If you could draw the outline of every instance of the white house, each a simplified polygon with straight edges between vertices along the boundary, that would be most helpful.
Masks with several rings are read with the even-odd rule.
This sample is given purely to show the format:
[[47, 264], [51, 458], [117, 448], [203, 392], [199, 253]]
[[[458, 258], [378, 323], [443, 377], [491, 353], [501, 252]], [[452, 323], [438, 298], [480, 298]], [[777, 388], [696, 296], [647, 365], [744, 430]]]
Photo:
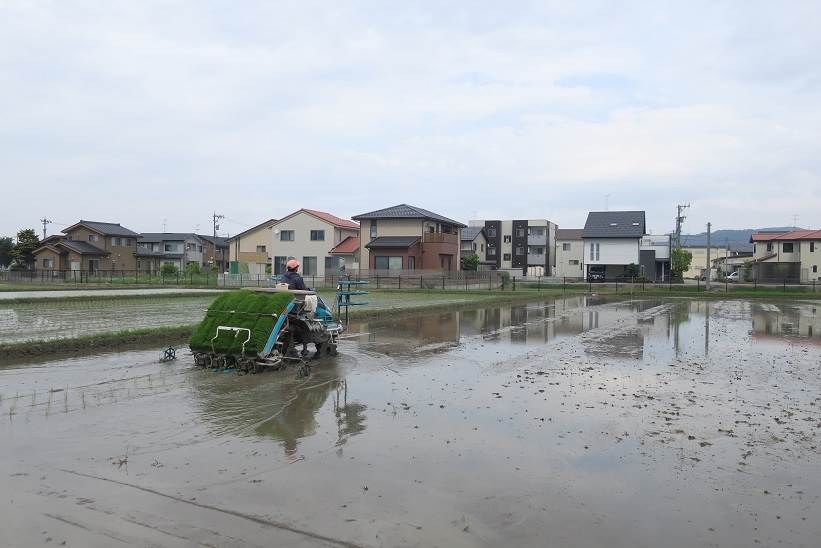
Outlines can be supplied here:
[[359, 238], [359, 225], [353, 221], [340, 218], [329, 213], [303, 208], [288, 215], [273, 224], [272, 229], [273, 235], [270, 252], [273, 259], [272, 269], [274, 274], [283, 274], [287, 262], [291, 257], [299, 260], [302, 266], [300, 270], [303, 276], [324, 276], [326, 271], [338, 272], [343, 264], [347, 270], [356, 270], [359, 264], [347, 264], [356, 258], [352, 255], [343, 255], [331, 253], [339, 244], [348, 238]]
[[582, 238], [582, 229], [556, 229], [555, 253], [554, 254], [556, 262], [555, 276], [565, 278], [584, 278], [584, 242]]
[[634, 265], [640, 274], [653, 281], [661, 281], [669, 279], [670, 267], [670, 235], [646, 235], [645, 211], [607, 211], [605, 212], [590, 212], [583, 231], [585, 274], [587, 278], [596, 273], [604, 274], [605, 279], [615, 279], [627, 276], [626, 267]]

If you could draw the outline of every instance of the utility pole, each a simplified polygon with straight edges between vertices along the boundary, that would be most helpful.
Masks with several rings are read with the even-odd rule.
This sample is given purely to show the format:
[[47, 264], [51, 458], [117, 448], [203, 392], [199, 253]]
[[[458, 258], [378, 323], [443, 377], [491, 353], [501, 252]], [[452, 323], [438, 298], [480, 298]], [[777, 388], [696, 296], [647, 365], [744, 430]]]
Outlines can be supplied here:
[[218, 221], [225, 218], [225, 216], [220, 214], [216, 214], [214, 211], [213, 216], [213, 237], [216, 238], [219, 227]]
[[705, 278], [705, 286], [707, 291], [711, 290], [710, 289], [711, 279], [711, 224], [709, 221], [707, 224], [707, 268]]
[[47, 225], [52, 223], [53, 221], [48, 219], [44, 216], [40, 221], [43, 225], [43, 237], [44, 241], [46, 239], [47, 229]]
[[675, 248], [681, 248], [681, 230], [683, 222], [687, 218], [682, 214], [685, 209], [691, 207], [689, 203], [685, 205], [677, 205], [676, 227]]

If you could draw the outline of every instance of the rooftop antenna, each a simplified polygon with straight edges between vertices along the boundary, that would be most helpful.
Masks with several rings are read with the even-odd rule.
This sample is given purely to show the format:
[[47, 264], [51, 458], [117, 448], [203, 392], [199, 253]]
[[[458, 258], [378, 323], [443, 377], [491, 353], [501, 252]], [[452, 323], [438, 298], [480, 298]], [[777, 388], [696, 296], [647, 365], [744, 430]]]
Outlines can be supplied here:
[[793, 220], [793, 228], [796, 229], [798, 228], [797, 221], [798, 221], [799, 215], [795, 214], [792, 216]]
[[609, 211], [609, 197], [612, 195], [610, 194], [605, 194], [605, 211]]
[[44, 216], [40, 221], [43, 225], [43, 238], [45, 241], [46, 237], [47, 229], [47, 225], [52, 223], [53, 221], [48, 219]]
[[163, 221], [163, 233], [165, 233], [166, 232], [167, 218], [164, 218]]

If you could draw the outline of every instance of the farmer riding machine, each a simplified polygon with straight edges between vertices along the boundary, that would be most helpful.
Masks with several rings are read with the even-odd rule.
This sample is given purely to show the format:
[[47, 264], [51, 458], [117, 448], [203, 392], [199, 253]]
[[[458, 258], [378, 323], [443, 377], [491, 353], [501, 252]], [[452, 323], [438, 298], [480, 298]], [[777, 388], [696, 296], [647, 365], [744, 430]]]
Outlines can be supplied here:
[[314, 291], [291, 290], [281, 287], [233, 291], [218, 298], [206, 311], [206, 315], [192, 336], [189, 343], [197, 366], [218, 369], [234, 369], [247, 373], [255, 373], [267, 369], [282, 369], [290, 364], [297, 365], [301, 374], [310, 373], [308, 343], [315, 346], [314, 358], [336, 355], [338, 339], [344, 327], [334, 318], [330, 309]]

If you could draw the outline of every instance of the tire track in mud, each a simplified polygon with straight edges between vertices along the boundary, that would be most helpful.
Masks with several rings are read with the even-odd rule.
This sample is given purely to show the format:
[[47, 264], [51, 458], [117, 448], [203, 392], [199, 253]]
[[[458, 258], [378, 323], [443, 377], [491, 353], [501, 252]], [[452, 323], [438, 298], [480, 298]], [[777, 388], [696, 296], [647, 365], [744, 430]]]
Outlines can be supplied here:
[[193, 501], [158, 491], [154, 489], [113, 479], [60, 468], [59, 471], [77, 476], [107, 482], [121, 486], [131, 488], [181, 503], [247, 520], [257, 524], [285, 531], [346, 548], [365, 548], [361, 545], [302, 529], [280, 522], [232, 510]]

